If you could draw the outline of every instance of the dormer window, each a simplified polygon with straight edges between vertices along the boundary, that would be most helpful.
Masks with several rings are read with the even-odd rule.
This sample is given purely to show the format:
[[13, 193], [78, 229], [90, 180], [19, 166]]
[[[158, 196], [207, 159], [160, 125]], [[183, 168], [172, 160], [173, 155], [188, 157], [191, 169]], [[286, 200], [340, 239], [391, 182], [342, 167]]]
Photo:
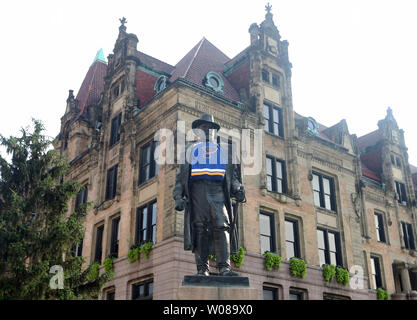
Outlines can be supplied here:
[[168, 78], [165, 76], [163, 75], [159, 77], [155, 83], [154, 87], [154, 91], [157, 93], [161, 92], [163, 90], [167, 87]]
[[318, 133], [318, 128], [319, 128], [318, 124], [313, 117], [308, 117], [308, 125], [307, 129], [310, 134], [317, 135]]
[[224, 85], [224, 83], [221, 77], [218, 73], [214, 72], [208, 72], [204, 80], [204, 84], [205, 86], [210, 88], [219, 93], [223, 93], [223, 91], [222, 89]]

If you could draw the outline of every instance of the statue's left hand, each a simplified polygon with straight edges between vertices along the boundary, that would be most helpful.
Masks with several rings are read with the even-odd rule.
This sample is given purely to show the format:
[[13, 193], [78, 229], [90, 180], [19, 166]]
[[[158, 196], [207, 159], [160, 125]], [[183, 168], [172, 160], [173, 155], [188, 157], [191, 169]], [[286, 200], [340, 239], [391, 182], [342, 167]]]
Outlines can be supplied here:
[[234, 196], [238, 202], [244, 202], [245, 200], [245, 190], [243, 186], [244, 185], [240, 185], [240, 187], [235, 191], [233, 195], [234, 195]]

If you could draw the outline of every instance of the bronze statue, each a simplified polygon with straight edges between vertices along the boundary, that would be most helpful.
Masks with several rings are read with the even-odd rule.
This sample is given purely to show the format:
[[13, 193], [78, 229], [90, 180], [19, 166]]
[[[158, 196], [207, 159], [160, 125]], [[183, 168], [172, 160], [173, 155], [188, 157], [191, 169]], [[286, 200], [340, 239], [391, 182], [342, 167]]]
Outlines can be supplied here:
[[189, 155], [184, 164], [180, 164], [177, 173], [173, 196], [175, 200], [175, 209], [182, 212], [185, 208], [184, 217], [184, 249], [194, 251], [197, 268], [197, 275], [204, 276], [209, 276], [209, 254], [215, 254], [217, 267], [221, 276], [239, 276], [231, 270], [230, 259], [230, 253], [237, 253], [238, 247], [237, 203], [245, 201], [245, 192], [240, 178], [238, 165], [232, 163], [230, 156], [226, 157], [225, 151], [217, 143], [217, 132], [221, 126], [214, 122], [214, 116], [207, 114], [203, 114], [200, 119], [194, 121], [191, 125], [199, 139], [185, 146]]

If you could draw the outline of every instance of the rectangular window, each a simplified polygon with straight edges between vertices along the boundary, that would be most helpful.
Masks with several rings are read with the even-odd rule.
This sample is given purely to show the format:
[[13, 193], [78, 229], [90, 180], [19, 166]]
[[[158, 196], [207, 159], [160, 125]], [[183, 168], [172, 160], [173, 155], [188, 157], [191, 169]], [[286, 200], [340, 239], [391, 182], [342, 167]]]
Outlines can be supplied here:
[[120, 113], [120, 114], [113, 118], [111, 122], [110, 142], [110, 147], [117, 143], [120, 139], [120, 129], [121, 125], [122, 113]]
[[375, 221], [376, 231], [377, 241], [382, 242], [386, 242], [385, 234], [384, 225], [383, 215], [380, 213], [376, 213], [375, 211], [374, 215], [374, 219]]
[[339, 233], [324, 229], [317, 229], [319, 261], [321, 267], [324, 264], [339, 266], [342, 266], [340, 239]]
[[396, 166], [399, 168], [401, 168], [401, 159], [398, 157], [396, 157]]
[[105, 296], [106, 298], [106, 300], [115, 300], [115, 290], [110, 290], [108, 291], [107, 291]]
[[115, 258], [119, 257], [118, 256], [119, 247], [120, 233], [120, 217], [117, 217], [112, 220], [111, 240], [110, 249], [110, 255]]
[[148, 282], [133, 284], [132, 287], [132, 300], [152, 300], [153, 296], [153, 281], [149, 282]]
[[262, 70], [262, 80], [265, 82], [269, 83], [269, 72], [266, 70]]
[[87, 202], [88, 196], [88, 189], [86, 185], [79, 191], [79, 192], [76, 197], [75, 209], [77, 209], [83, 204]]
[[277, 288], [264, 286], [263, 289], [263, 300], [278, 300], [278, 290]]
[[139, 184], [141, 184], [158, 175], [158, 165], [156, 160], [154, 156], [158, 146], [158, 141], [152, 141], [152, 142], [141, 148], [140, 164], [139, 173]]
[[407, 205], [407, 197], [406, 193], [405, 184], [400, 182], [395, 181], [396, 189], [396, 191], [398, 195], [398, 202], [403, 205]]
[[71, 251], [71, 253], [73, 257], [82, 257], [83, 241], [83, 239], [81, 239], [81, 241], [76, 245], [72, 246]]
[[117, 177], [118, 165], [116, 165], [114, 166], [108, 170], [107, 175], [106, 194], [106, 200], [112, 199], [116, 196], [117, 182]]
[[280, 87], [280, 83], [279, 78], [278, 76], [273, 74], [272, 77], [272, 84], [273, 86], [278, 88]]
[[138, 245], [144, 242], [151, 242], [156, 243], [156, 230], [157, 208], [157, 202], [153, 201], [137, 209], [136, 218], [136, 230], [135, 241]]
[[103, 237], [104, 225], [100, 225], [102, 226], [97, 227], [96, 232], [96, 237], [95, 252], [94, 261], [97, 262], [101, 263], [102, 255], [102, 243]]
[[290, 289], [289, 294], [289, 300], [305, 300], [304, 297], [305, 295], [303, 291], [299, 290]]
[[265, 123], [264, 130], [274, 135], [282, 137], [284, 136], [283, 131], [283, 125], [282, 112], [281, 108], [275, 106], [269, 105], [264, 103], [264, 113]]
[[260, 232], [261, 252], [261, 253], [270, 252], [275, 252], [276, 250], [275, 246], [274, 227], [274, 221], [273, 214], [269, 213], [261, 212], [259, 215]]
[[286, 248], [286, 255], [287, 259], [294, 258], [292, 257], [300, 258], [299, 232], [298, 231], [298, 221], [290, 219], [285, 219], [285, 226]]
[[285, 161], [277, 159], [271, 156], [266, 156], [267, 180], [267, 190], [280, 193], [287, 193], [287, 185], [286, 176]]
[[373, 289], [382, 288], [382, 278], [380, 264], [380, 260], [378, 257], [372, 256], [371, 257], [371, 288]]
[[333, 211], [336, 211], [336, 201], [334, 183], [334, 179], [315, 172], [313, 172], [313, 186], [314, 202], [316, 207], [318, 207]]
[[411, 223], [401, 222], [403, 234], [404, 242], [406, 250], [407, 249], [415, 250], [416, 249], [415, 244], [413, 230]]

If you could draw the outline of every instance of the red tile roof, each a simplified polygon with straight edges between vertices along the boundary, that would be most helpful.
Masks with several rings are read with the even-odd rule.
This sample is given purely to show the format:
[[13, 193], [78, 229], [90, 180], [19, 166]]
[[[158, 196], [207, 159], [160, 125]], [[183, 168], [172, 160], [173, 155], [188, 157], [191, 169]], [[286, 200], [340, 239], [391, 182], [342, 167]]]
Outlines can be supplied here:
[[232, 86], [227, 78], [223, 76], [222, 72], [224, 69], [225, 65], [230, 59], [223, 53], [206, 39], [204, 38], [176, 64], [175, 69], [172, 73], [170, 80], [172, 82], [179, 78], [182, 78], [195, 84], [202, 87], [204, 78], [208, 72], [212, 71], [216, 72], [221, 76], [224, 83], [223, 90], [225, 97], [236, 101], [240, 100], [236, 89]]
[[381, 138], [379, 131], [380, 130], [376, 130], [374, 131], [369, 133], [365, 135], [358, 138], [357, 141], [359, 150], [361, 150], [367, 147], [375, 145]]
[[100, 96], [104, 89], [104, 78], [106, 74], [107, 68], [107, 64], [97, 59], [90, 67], [85, 77], [77, 94], [76, 99], [76, 103], [80, 111], [79, 116], [83, 115], [86, 111], [87, 106], [96, 103], [100, 100]]
[[150, 67], [159, 71], [161, 71], [167, 74], [171, 74], [175, 67], [169, 64], [159, 60], [144, 53], [139, 51], [137, 51], [137, 57], [139, 58], [140, 62]]

